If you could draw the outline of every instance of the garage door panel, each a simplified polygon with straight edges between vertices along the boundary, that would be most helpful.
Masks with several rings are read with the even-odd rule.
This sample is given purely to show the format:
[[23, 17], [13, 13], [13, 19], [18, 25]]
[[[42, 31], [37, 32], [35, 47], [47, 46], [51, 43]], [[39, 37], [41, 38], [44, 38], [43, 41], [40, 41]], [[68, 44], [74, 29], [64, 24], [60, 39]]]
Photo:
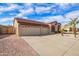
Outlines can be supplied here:
[[21, 30], [20, 28], [20, 34], [23, 35], [40, 35], [40, 27], [30, 26], [32, 27], [27, 27], [21, 28], [20, 26]]
[[42, 30], [41, 30], [43, 35], [48, 34], [49, 33], [49, 29], [47, 28], [42, 28]]

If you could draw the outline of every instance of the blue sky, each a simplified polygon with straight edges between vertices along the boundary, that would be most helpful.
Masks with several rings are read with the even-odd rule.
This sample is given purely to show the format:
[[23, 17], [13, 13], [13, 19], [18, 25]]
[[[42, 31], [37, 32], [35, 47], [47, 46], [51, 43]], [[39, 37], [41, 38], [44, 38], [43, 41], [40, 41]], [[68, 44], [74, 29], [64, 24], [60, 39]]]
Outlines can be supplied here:
[[15, 17], [17, 17], [26, 19], [38, 21], [44, 22], [48, 23], [47, 22], [57, 21], [63, 24], [68, 23], [66, 22], [70, 21], [70, 18], [79, 17], [79, 4], [77, 3], [0, 3], [0, 24], [7, 25], [12, 25], [13, 23], [14, 16]]

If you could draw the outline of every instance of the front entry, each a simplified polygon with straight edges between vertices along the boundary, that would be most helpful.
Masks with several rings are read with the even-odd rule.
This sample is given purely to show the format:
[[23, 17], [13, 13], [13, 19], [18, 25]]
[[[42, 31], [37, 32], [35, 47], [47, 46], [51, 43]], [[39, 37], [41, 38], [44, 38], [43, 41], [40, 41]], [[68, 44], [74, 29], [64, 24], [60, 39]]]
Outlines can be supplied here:
[[51, 27], [51, 32], [55, 32], [55, 26], [53, 24]]

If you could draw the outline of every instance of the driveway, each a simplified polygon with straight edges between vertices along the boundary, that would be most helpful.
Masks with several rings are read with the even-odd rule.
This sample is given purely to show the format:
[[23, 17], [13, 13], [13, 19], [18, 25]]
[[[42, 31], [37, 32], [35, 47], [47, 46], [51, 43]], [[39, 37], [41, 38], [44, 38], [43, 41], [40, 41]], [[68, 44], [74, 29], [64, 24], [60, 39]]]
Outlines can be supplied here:
[[71, 56], [69, 55], [74, 56], [79, 56], [79, 35], [77, 35], [77, 38], [73, 38], [75, 37], [71, 34], [66, 34], [63, 36], [60, 35], [62, 34], [57, 34], [55, 35], [40, 36], [22, 36], [21, 38], [25, 40], [38, 54], [39, 52], [39, 55], [44, 56]]
[[22, 38], [15, 36], [17, 35], [0, 35], [0, 57], [1, 55], [4, 56], [35, 56], [40, 55], [26, 42], [24, 41], [26, 40], [20, 39]]

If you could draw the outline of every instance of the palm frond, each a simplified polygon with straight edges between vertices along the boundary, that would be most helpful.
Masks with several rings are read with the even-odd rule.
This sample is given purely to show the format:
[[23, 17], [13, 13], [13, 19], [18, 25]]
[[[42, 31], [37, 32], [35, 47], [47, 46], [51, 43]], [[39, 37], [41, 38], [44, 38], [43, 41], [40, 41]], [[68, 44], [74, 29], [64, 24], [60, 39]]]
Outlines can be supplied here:
[[79, 22], [79, 21], [78, 19], [77, 21], [78, 17], [74, 18], [70, 18], [70, 21], [68, 22], [68, 26], [72, 27], [76, 26]]
[[78, 25], [79, 21], [78, 19], [76, 23], [77, 23]]

